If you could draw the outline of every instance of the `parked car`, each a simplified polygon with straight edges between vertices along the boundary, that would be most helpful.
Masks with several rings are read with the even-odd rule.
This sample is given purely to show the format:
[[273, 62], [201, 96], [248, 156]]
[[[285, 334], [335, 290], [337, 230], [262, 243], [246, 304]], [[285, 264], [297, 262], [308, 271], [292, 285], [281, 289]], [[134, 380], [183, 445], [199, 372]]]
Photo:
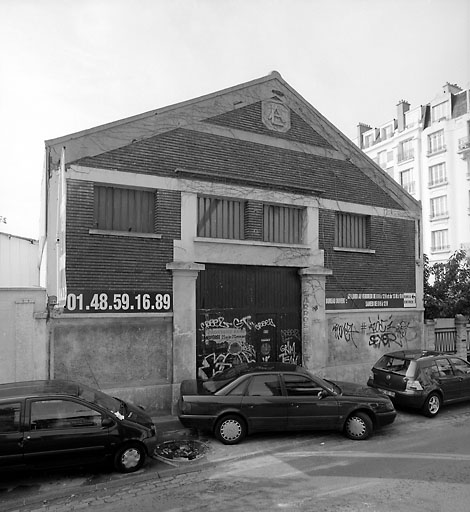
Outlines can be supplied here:
[[44, 467], [65, 466], [94, 462], [108, 459], [112, 460], [116, 469], [125, 473], [134, 472], [142, 466], [147, 455], [153, 453], [157, 443], [156, 430], [151, 418], [140, 408], [85, 385], [69, 381], [57, 380], [45, 380], [0, 384], [0, 468], [15, 466]]
[[392, 402], [384, 395], [363, 385], [325, 380], [294, 364], [272, 363], [247, 363], [232, 367], [207, 380], [186, 380], [181, 383], [178, 417], [184, 426], [211, 431], [223, 444], [237, 444], [248, 434], [257, 431], [342, 430], [350, 439], [363, 440], [370, 436], [375, 428], [392, 423], [397, 415]]
[[382, 392], [391, 398], [395, 405], [420, 409], [425, 416], [435, 417], [443, 405], [470, 399], [470, 364], [465, 360], [455, 356], [432, 351], [410, 350], [404, 350], [388, 353], [382, 356], [373, 367], [368, 381], [368, 385]]

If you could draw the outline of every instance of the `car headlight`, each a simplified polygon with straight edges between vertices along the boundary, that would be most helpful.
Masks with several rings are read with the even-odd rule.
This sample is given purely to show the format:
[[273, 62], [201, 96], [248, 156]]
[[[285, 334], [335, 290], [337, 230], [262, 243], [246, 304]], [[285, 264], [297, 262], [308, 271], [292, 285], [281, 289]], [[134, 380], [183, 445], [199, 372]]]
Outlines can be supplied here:
[[377, 412], [384, 412], [393, 411], [394, 407], [393, 403], [389, 400], [385, 401], [383, 401], [370, 404], [373, 410]]

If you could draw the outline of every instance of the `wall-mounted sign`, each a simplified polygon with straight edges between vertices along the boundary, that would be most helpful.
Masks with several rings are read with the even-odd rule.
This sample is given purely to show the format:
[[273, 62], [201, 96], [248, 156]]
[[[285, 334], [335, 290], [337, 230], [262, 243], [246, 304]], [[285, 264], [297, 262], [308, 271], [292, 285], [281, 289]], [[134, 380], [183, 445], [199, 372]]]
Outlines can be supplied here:
[[172, 311], [173, 304], [171, 294], [152, 291], [119, 292], [111, 291], [86, 291], [76, 294], [71, 292], [67, 296], [64, 313], [150, 313], [167, 312]]
[[372, 309], [395, 308], [416, 308], [416, 293], [351, 293], [347, 294], [327, 294], [325, 301], [325, 308], [328, 310], [351, 309]]

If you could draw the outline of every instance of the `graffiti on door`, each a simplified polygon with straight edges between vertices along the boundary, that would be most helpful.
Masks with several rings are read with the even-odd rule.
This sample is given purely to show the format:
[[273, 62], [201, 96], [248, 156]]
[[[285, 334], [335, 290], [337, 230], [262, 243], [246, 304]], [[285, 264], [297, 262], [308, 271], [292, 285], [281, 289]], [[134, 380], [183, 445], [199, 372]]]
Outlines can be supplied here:
[[[299, 328], [281, 328], [276, 321], [283, 318], [274, 315], [255, 315], [242, 315], [230, 317], [228, 313], [218, 315], [213, 318], [202, 317], [198, 324], [197, 377], [201, 379], [210, 378], [226, 369], [239, 364], [257, 362], [280, 362], [301, 364], [301, 336]], [[282, 327], [287, 323], [283, 321]]]
[[298, 347], [300, 347], [300, 343], [301, 337], [299, 329], [288, 329], [284, 330], [281, 330], [281, 343], [279, 359], [282, 362], [287, 363], [300, 364], [300, 354], [298, 351]]

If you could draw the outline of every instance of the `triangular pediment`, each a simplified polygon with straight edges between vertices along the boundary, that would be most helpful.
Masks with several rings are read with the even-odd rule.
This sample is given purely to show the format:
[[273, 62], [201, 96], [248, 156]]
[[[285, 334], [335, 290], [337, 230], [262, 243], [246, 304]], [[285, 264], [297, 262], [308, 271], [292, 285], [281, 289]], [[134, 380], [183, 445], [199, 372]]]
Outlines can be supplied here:
[[[420, 205], [362, 151], [284, 81], [277, 71], [268, 76], [192, 100], [159, 109], [46, 142], [47, 160], [53, 168], [58, 166], [63, 147], [65, 149], [66, 165], [71, 163], [108, 168], [112, 160], [114, 169], [130, 171], [132, 162], [155, 162], [151, 172], [157, 172], [164, 167], [173, 174], [178, 168], [198, 168], [200, 173], [210, 169], [223, 175], [225, 168], [229, 176], [245, 173], [230, 160], [236, 154], [242, 163], [248, 154], [253, 156], [242, 165], [261, 175], [266, 171], [264, 179], [269, 180], [268, 166], [279, 169], [279, 179], [295, 179], [298, 183], [307, 184], [314, 190], [327, 190], [334, 187], [333, 197], [338, 186], [361, 191], [363, 180], [373, 182], [382, 197], [388, 196], [393, 208], [420, 210]], [[212, 160], [205, 162], [201, 154], [202, 150]], [[361, 201], [369, 201], [371, 197], [363, 197]], [[350, 196], [352, 203], [359, 198]], [[378, 201], [386, 207], [387, 201]]]
[[[295, 112], [286, 107], [289, 118], [289, 125], [288, 129], [284, 131], [272, 129], [269, 124], [263, 122], [263, 105], [269, 104], [269, 100], [264, 102], [260, 101], [207, 119], [204, 122], [225, 127], [264, 135], [283, 139], [309, 145], [333, 149], [335, 148], [329, 143], [315, 130], [307, 123]], [[278, 98], [274, 97], [271, 103], [284, 105]]]

